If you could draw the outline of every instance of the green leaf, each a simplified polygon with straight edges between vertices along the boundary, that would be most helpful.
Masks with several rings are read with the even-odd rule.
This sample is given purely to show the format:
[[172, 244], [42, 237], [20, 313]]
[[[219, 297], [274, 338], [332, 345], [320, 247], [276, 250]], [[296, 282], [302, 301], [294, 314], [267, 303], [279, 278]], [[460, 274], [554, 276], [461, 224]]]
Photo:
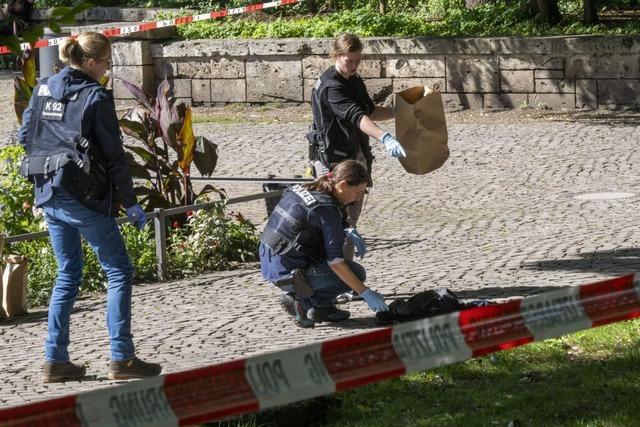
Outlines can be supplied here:
[[126, 117], [124, 117], [119, 120], [120, 127], [126, 134], [143, 142], [147, 144], [149, 135], [147, 130], [143, 123], [137, 121], [131, 120]]
[[205, 196], [211, 193], [216, 193], [220, 196], [221, 200], [226, 198], [226, 193], [223, 189], [219, 189], [210, 184], [206, 184], [194, 198], [194, 200], [199, 200], [200, 198]]
[[27, 107], [33, 92], [33, 87], [30, 86], [24, 78], [19, 76], [14, 76], [14, 109], [19, 123], [22, 124], [22, 118], [24, 111]]
[[137, 155], [144, 161], [149, 164], [154, 165], [155, 163], [156, 158], [153, 154], [153, 153], [146, 149], [142, 147], [134, 146], [130, 145], [126, 145], [126, 148], [130, 150]]
[[196, 138], [196, 143], [194, 151], [194, 163], [199, 172], [205, 176], [210, 176], [214, 171], [217, 164], [218, 157], [217, 150], [217, 145], [206, 138], [201, 136]]
[[141, 178], [146, 179], [150, 181], [151, 179], [151, 175], [149, 171], [149, 168], [144, 166], [137, 163], [132, 153], [126, 152], [125, 154], [129, 167], [132, 177], [137, 178]]

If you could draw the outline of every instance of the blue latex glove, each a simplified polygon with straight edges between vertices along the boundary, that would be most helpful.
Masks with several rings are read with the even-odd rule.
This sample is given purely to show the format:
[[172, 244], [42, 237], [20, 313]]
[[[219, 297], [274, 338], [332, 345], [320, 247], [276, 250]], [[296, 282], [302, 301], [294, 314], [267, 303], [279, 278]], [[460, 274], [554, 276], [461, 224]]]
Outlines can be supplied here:
[[126, 212], [129, 222], [136, 227], [141, 230], [143, 229], [147, 221], [145, 212], [139, 204], [136, 204], [128, 208], [126, 208]]
[[384, 300], [382, 295], [370, 289], [368, 289], [360, 295], [365, 301], [371, 310], [375, 312], [388, 311], [389, 309]]
[[385, 132], [382, 137], [381, 140], [390, 156], [397, 158], [400, 157], [406, 157], [406, 152], [400, 144], [389, 132]]
[[346, 229], [345, 230], [345, 237], [350, 239], [354, 243], [355, 249], [355, 255], [362, 259], [366, 253], [366, 244], [363, 237], [361, 236], [355, 228], [351, 227]]

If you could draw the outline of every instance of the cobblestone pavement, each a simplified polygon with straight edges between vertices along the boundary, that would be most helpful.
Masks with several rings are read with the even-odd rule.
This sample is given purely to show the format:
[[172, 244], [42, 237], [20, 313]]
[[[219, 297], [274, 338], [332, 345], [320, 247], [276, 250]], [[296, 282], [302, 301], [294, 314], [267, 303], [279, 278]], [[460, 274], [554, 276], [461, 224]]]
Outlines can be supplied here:
[[[636, 147], [640, 137], [637, 119], [630, 121], [603, 118], [595, 121], [549, 121], [452, 123], [449, 128], [451, 156], [442, 169], [424, 176], [410, 176], [376, 144], [375, 182], [359, 227], [370, 249], [363, 261], [370, 285], [385, 294], [388, 300], [433, 287], [449, 287], [465, 298], [504, 298], [525, 296], [560, 287], [576, 285], [637, 270], [640, 264], [639, 197], [594, 201], [575, 199], [578, 194], [601, 192], [639, 192], [640, 155]], [[322, 324], [311, 330], [297, 329], [276, 303], [277, 289], [262, 282], [256, 263], [231, 271], [218, 272], [176, 282], [135, 286], [133, 302], [134, 333], [138, 356], [162, 363], [165, 374], [340, 336], [358, 333], [375, 327], [371, 314], [362, 302], [348, 303], [353, 318], [338, 325]], [[107, 380], [108, 342], [105, 324], [105, 296], [80, 298], [72, 317], [71, 355], [74, 361], [85, 363], [94, 378], [82, 382], [42, 385], [40, 377], [47, 308], [33, 309], [28, 316], [0, 323], [0, 407], [5, 407], [118, 384]], [[220, 158], [216, 175], [263, 176], [270, 172], [285, 178], [302, 173], [306, 151], [302, 136], [307, 126], [300, 121], [289, 123], [257, 124], [199, 124], [195, 131], [220, 145]], [[265, 213], [263, 200], [233, 207], [263, 226]], [[259, 192], [259, 184], [227, 185], [230, 196]]]

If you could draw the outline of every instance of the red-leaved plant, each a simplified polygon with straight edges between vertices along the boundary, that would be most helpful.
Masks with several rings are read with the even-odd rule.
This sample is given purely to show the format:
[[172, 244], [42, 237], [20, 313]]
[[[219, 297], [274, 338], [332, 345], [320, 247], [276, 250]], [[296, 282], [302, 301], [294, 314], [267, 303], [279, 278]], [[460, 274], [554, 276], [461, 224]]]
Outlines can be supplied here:
[[[210, 185], [204, 186], [198, 194], [194, 193], [190, 177], [190, 170], [193, 163], [201, 176], [211, 176], [217, 164], [217, 145], [203, 137], [195, 137], [193, 132], [191, 108], [181, 102], [177, 103], [172, 94], [169, 82], [165, 79], [158, 87], [155, 98], [150, 96], [141, 88], [127, 81], [120, 79], [138, 102], [136, 106], [129, 110], [120, 120], [121, 129], [128, 135], [142, 142], [142, 145], [126, 145], [128, 159], [133, 177], [147, 180], [146, 184], [135, 188], [136, 192], [149, 210], [158, 207], [169, 207], [192, 204], [200, 196], [215, 191], [224, 196], [222, 192]], [[168, 153], [171, 148], [176, 154], [175, 158]]]

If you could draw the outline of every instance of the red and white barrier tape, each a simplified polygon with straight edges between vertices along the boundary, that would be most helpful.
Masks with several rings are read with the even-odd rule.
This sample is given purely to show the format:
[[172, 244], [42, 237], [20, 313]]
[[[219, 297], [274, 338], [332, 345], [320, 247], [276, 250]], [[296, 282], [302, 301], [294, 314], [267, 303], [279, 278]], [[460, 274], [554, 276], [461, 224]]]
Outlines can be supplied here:
[[215, 420], [328, 394], [416, 371], [434, 368], [466, 360], [478, 356], [613, 322], [640, 317], [640, 281], [631, 275], [591, 284], [554, 291], [492, 306], [475, 308], [380, 329], [374, 331], [192, 370], [129, 383], [124, 385], [8, 409], [0, 410], [0, 426], [110, 426], [114, 425], [165, 426], [188, 425]]
[[[301, 0], [277, 0], [275, 1], [250, 5], [242, 7], [220, 10], [202, 14], [178, 17], [176, 18], [127, 26], [110, 28], [98, 31], [108, 37], [115, 37], [127, 35], [134, 33], [149, 31], [160, 28], [176, 26], [194, 22], [217, 19], [227, 16], [243, 14], [260, 10], [298, 3]], [[34, 49], [58, 45], [68, 37], [58, 37], [60, 38], [42, 39], [38, 40], [32, 46], [28, 43], [20, 43], [21, 50]], [[0, 55], [10, 53], [8, 46], [0, 46]]]

